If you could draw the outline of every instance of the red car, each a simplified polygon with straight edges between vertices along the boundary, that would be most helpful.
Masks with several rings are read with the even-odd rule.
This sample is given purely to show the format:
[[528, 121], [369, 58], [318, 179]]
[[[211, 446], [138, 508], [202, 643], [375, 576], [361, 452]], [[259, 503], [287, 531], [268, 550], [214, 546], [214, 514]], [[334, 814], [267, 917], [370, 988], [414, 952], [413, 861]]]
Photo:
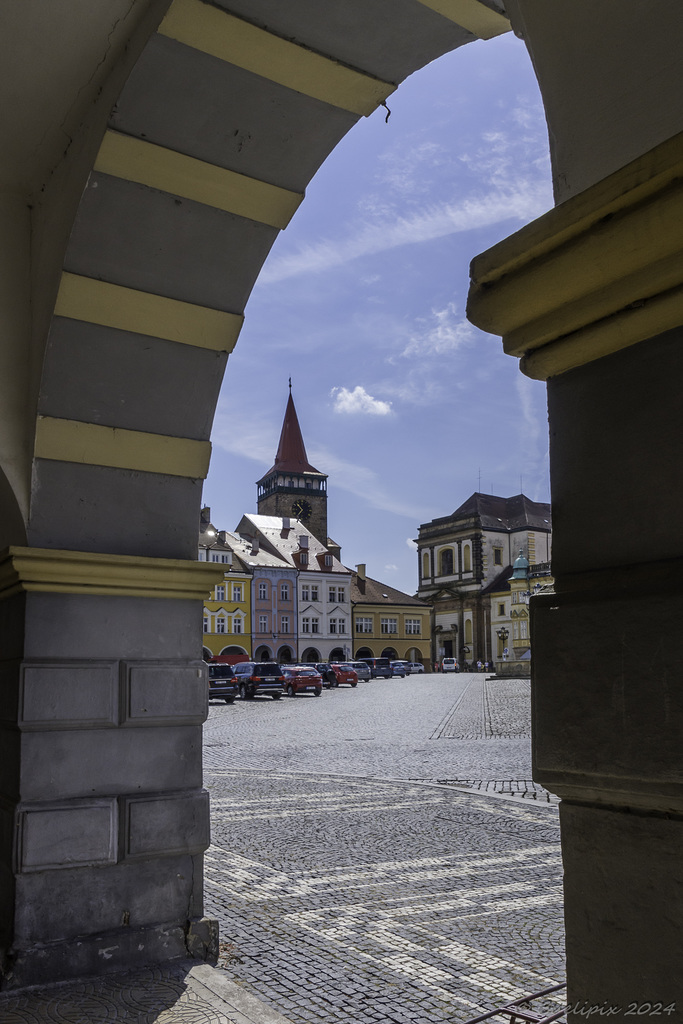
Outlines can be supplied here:
[[342, 684], [348, 684], [352, 687], [356, 687], [358, 680], [357, 672], [347, 663], [331, 663], [330, 667], [336, 678], [335, 686]]
[[313, 692], [316, 697], [320, 697], [322, 690], [322, 677], [314, 666], [282, 665], [282, 671], [285, 678], [285, 691], [289, 698], [304, 692]]

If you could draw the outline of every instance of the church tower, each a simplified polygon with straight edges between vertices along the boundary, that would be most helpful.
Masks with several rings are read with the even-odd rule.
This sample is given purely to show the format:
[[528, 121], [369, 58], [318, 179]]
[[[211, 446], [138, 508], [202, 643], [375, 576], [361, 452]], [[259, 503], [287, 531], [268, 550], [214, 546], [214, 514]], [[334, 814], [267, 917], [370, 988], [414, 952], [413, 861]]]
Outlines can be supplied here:
[[258, 514], [294, 518], [299, 520], [327, 547], [327, 476], [316, 469], [309, 463], [292, 396], [290, 379], [290, 391], [274, 465], [257, 483], [258, 491]]

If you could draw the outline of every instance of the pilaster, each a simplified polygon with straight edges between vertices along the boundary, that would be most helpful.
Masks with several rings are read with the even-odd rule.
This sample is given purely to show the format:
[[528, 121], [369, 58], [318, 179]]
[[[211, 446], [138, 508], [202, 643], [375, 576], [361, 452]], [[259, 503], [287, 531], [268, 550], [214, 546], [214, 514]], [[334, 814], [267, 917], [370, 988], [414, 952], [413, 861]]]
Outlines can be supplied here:
[[0, 746], [2, 760], [0, 881], [4, 929], [2, 935], [4, 986], [18, 987], [187, 955], [211, 956], [213, 951], [196, 940], [202, 931], [216, 939], [215, 927], [202, 928], [202, 854], [209, 841], [208, 795], [202, 788], [202, 726], [207, 714], [206, 668], [200, 658], [202, 599], [223, 569], [206, 563], [15, 547], [0, 555]]

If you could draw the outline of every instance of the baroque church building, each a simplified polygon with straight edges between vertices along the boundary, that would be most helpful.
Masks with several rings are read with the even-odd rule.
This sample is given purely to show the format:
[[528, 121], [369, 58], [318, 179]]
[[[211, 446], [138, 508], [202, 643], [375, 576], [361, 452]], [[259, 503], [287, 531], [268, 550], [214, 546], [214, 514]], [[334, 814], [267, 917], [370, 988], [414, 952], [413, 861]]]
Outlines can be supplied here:
[[[507, 498], [476, 492], [451, 514], [421, 525], [417, 539], [419, 572], [418, 597], [432, 606], [432, 659], [439, 662], [444, 657], [454, 657], [462, 667], [481, 661], [498, 665], [503, 658], [507, 659], [499, 630], [507, 628], [496, 617], [505, 601], [498, 600], [510, 589], [509, 582], [520, 557], [529, 565], [529, 575], [548, 576], [551, 557], [551, 510], [549, 504], [531, 501], [524, 493]], [[522, 649], [518, 643], [516, 654], [520, 658]], [[492, 612], [492, 595], [497, 597]]]

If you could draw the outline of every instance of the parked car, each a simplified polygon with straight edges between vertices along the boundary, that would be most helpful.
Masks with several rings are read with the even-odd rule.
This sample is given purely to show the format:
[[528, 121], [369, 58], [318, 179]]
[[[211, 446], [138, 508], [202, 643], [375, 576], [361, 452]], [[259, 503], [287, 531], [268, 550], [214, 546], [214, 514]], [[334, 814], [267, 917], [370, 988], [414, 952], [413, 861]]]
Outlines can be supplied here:
[[371, 673], [371, 678], [383, 677], [388, 678], [392, 677], [392, 672], [389, 659], [384, 657], [359, 659], [367, 663]]
[[300, 693], [312, 692], [318, 698], [322, 693], [322, 677], [314, 666], [308, 665], [287, 665], [281, 667], [285, 682], [285, 691], [288, 697], [293, 697]]
[[458, 666], [455, 658], [443, 658], [441, 665], [441, 671], [445, 673], [446, 672], [458, 672]]
[[223, 699], [226, 703], [232, 704], [239, 693], [239, 685], [235, 678], [235, 673], [233, 667], [228, 664], [225, 663], [221, 664], [208, 664], [209, 691], [209, 699]]
[[239, 686], [240, 695], [242, 699], [251, 699], [256, 695], [268, 695], [277, 700], [284, 694], [285, 678], [279, 665], [274, 662], [256, 662], [250, 661], [239, 663], [234, 666], [235, 676]]
[[358, 676], [351, 663], [331, 663], [330, 667], [335, 675], [337, 681], [335, 685], [348, 684], [352, 687], [356, 687], [358, 680]]
[[370, 666], [364, 661], [354, 661], [349, 663], [356, 673], [357, 677], [359, 681], [369, 681], [371, 678]]
[[408, 663], [411, 674], [424, 673], [425, 669], [422, 662], [410, 662]]
[[404, 660], [396, 660], [390, 662], [392, 676], [398, 676], [403, 678], [410, 673], [410, 669], [408, 667], [408, 662]]

